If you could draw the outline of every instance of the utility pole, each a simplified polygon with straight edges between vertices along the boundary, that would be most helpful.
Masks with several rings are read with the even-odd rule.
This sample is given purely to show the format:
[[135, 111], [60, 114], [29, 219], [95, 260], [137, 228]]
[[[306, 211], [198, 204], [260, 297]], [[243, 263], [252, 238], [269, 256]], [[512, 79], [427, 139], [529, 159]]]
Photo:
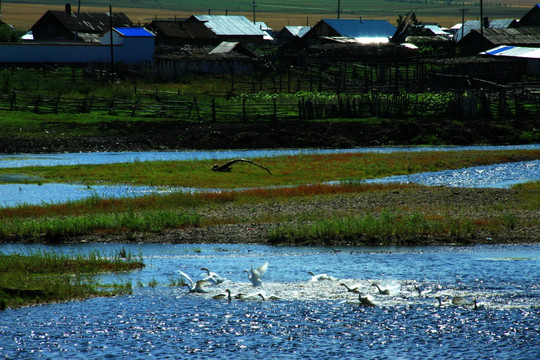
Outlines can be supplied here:
[[253, 18], [253, 22], [255, 25], [256, 21], [256, 13], [255, 9], [256, 7], [255, 0], [252, 0], [252, 4]]
[[483, 0], [480, 0], [480, 23], [481, 35], [483, 38], [483, 30], [484, 26], [483, 21], [484, 23], [483, 16]]
[[340, 19], [340, 0], [338, 0], [337, 11], [337, 19]]
[[463, 9], [460, 9], [462, 13], [462, 17], [461, 34], [461, 39], [463, 39], [464, 35], [464, 29], [465, 17], [465, 13], [469, 10], [465, 8], [461, 8]]
[[111, 75], [113, 78], [114, 80], [114, 56], [113, 37], [113, 18], [112, 7], [113, 6], [109, 5], [110, 29], [110, 38], [111, 46], [110, 44], [111, 62]]
[[78, 41], [79, 28], [80, 14], [80, 0], [78, 2], [78, 7], [76, 19], [76, 32], [75, 41]]

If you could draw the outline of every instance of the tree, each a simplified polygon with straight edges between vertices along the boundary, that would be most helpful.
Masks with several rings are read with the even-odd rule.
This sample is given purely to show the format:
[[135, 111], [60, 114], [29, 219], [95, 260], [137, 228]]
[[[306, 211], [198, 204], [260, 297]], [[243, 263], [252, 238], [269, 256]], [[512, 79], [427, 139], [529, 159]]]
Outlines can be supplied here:
[[21, 30], [18, 30], [12, 27], [12, 26], [5, 23], [1, 23], [0, 26], [0, 42], [19, 42], [21, 41], [21, 37], [23, 36], [25, 32]]

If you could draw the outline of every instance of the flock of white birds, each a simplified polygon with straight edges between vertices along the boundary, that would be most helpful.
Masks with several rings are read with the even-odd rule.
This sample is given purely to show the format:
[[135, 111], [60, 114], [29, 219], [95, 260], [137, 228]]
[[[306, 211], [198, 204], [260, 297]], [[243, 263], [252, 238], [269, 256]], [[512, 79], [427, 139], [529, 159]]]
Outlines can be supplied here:
[[340, 300], [344, 302], [369, 307], [392, 305], [411, 305], [411, 300], [417, 300], [417, 302], [431, 302], [435, 307], [454, 306], [469, 307], [474, 310], [483, 309], [485, 305], [477, 303], [476, 299], [469, 300], [464, 296], [443, 290], [440, 286], [425, 288], [413, 280], [402, 284], [398, 282], [382, 285], [372, 280], [342, 279], [325, 274], [316, 274], [310, 271], [306, 272], [310, 277], [305, 282], [289, 283], [264, 282], [263, 278], [268, 269], [269, 264], [266, 262], [258, 267], [244, 270], [248, 281], [244, 282], [234, 282], [221, 276], [205, 267], [200, 269], [206, 273], [199, 280], [194, 281], [184, 272], [179, 270], [182, 285], [188, 288], [189, 293], [195, 293], [218, 300], [223, 299], [228, 301], [239, 300], [285, 300], [289, 301], [300, 300], [308, 301], [323, 300]]

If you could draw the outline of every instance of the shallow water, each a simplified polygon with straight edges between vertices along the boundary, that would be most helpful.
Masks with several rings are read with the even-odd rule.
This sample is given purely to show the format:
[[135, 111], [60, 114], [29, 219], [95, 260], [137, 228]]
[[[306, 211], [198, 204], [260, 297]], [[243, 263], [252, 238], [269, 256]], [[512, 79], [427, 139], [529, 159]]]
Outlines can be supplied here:
[[[246, 246], [242, 245], [183, 245], [159, 244], [145, 245], [88, 244], [65, 246], [29, 246], [1, 245], [0, 251], [7, 252], [39, 247], [64, 252], [83, 252], [95, 249], [109, 254], [123, 247], [135, 254], [142, 253], [147, 268], [130, 274], [105, 276], [103, 282], [130, 280], [134, 285], [133, 295], [30, 307], [0, 312], [0, 354], [5, 358], [185, 358], [311, 358], [389, 358], [416, 359], [421, 357], [447, 359], [537, 359], [540, 355], [540, 245], [515, 246], [347, 248]], [[205, 266], [227, 278], [227, 282], [210, 288], [208, 294], [190, 294], [183, 288], [170, 286], [171, 282], [180, 278], [179, 269], [196, 279], [201, 275], [200, 266]], [[261, 291], [280, 296], [281, 300], [263, 301], [258, 297], [248, 300], [215, 300], [210, 296], [223, 292], [228, 287], [233, 293]], [[242, 269], [267, 262], [269, 266], [261, 288], [253, 288]], [[437, 296], [446, 297], [462, 296], [468, 300], [477, 299], [482, 308], [475, 311], [471, 307], [438, 305]], [[357, 304], [357, 297], [338, 283], [358, 284], [362, 293], [371, 295], [378, 306], [365, 308]], [[338, 277], [339, 281], [310, 282], [309, 270]], [[378, 295], [372, 282], [391, 289], [391, 295]], [[148, 283], [154, 280], [159, 284], [149, 288]], [[415, 289], [416, 285], [422, 289], [422, 296]]]
[[[407, 151], [431, 151], [444, 149], [450, 151], [486, 150], [522, 148], [532, 149], [540, 148], [539, 144], [516, 147], [489, 147], [401, 148], [373, 148], [330, 150], [260, 150], [236, 152], [232, 151], [208, 151], [122, 153], [98, 153], [0, 156], [0, 167], [43, 166], [124, 162], [148, 160], [180, 160], [210, 158], [216, 159], [238, 157], [271, 156], [304, 152], [384, 152]], [[78, 200], [94, 196], [105, 197], [124, 197], [141, 196], [153, 193], [215, 191], [220, 189], [172, 188], [159, 188], [144, 186], [107, 185], [90, 187], [70, 184], [15, 184], [24, 181], [24, 175], [12, 174], [0, 176], [1, 180], [14, 182], [11, 184], [0, 184], [0, 207], [11, 207], [24, 204], [35, 205], [47, 203], [60, 203], [72, 200]], [[379, 179], [367, 179], [365, 183], [415, 183], [431, 186], [469, 187], [484, 188], [505, 188], [516, 184], [540, 179], [540, 160], [533, 161], [473, 167], [464, 169], [396, 176]]]
[[44, 154], [0, 154], [0, 167], [7, 168], [34, 166], [51, 166], [93, 164], [106, 164], [142, 161], [201, 160], [213, 159], [217, 160], [239, 158], [273, 157], [287, 155], [310, 154], [352, 153], [382, 153], [405, 152], [450, 151], [495, 150], [540, 149], [540, 144], [530, 144], [528, 145], [498, 146], [452, 146], [430, 147], [376, 147], [341, 149], [278, 149], [248, 150], [225, 150], [203, 151], [179, 151], [157, 152], [102, 152], [80, 153]]

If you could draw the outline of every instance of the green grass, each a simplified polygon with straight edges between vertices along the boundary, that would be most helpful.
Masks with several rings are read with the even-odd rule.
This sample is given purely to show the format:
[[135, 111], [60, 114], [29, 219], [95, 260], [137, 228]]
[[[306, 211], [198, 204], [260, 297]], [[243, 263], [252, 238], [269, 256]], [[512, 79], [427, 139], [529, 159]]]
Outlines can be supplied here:
[[34, 250], [23, 253], [0, 253], [0, 308], [15, 307], [52, 302], [78, 300], [98, 296], [112, 296], [122, 294], [131, 293], [131, 283], [117, 284], [102, 284], [94, 280], [93, 276], [104, 272], [122, 272], [140, 269], [144, 266], [141, 260], [122, 249], [111, 255], [94, 252], [87, 254], [63, 254], [41, 250]]
[[53, 182], [86, 184], [90, 186], [96, 184], [116, 184], [195, 187], [200, 188], [219, 188], [226, 189], [273, 186], [297, 185], [333, 181], [357, 181], [365, 179], [440, 170], [518, 161], [535, 160], [540, 158], [540, 150], [517, 150], [515, 151], [466, 151], [378, 154], [357, 154], [353, 153], [320, 155], [303, 155], [252, 159], [257, 163], [270, 169], [272, 176], [262, 169], [249, 164], [240, 162], [234, 165], [231, 172], [219, 173], [211, 171], [213, 163], [223, 163], [227, 160], [181, 161], [166, 161], [156, 162], [136, 161], [132, 163], [97, 165], [83, 165], [48, 167], [32, 167], [12, 169], [0, 169], [0, 175], [24, 175], [28, 177], [28, 182], [39, 183]]

